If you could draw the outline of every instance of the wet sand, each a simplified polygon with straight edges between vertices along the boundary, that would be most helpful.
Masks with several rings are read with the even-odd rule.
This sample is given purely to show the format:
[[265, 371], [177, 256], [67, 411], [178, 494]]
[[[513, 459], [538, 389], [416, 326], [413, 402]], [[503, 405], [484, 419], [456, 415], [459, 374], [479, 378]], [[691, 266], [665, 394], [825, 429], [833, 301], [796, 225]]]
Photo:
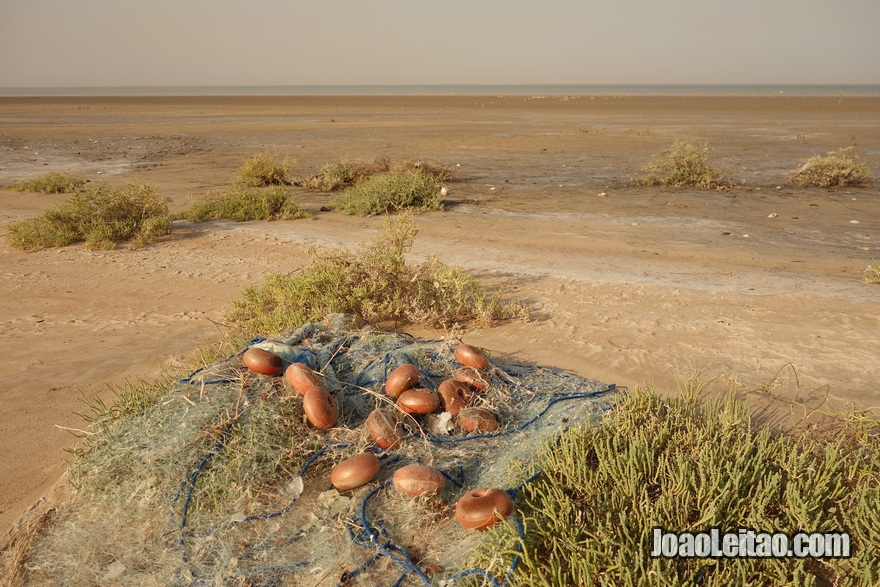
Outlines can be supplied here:
[[[177, 211], [202, 195], [224, 189], [243, 159], [263, 151], [297, 160], [291, 174], [302, 177], [317, 173], [323, 164], [345, 157], [437, 160], [456, 169], [445, 212], [420, 215], [413, 260], [436, 254], [532, 305], [532, 320], [458, 331], [466, 341], [502, 355], [567, 369], [596, 380], [631, 387], [653, 381], [659, 389], [674, 392], [677, 378], [699, 370], [715, 391], [738, 380], [769, 423], [788, 422], [846, 406], [880, 406], [880, 286], [861, 284], [862, 272], [880, 253], [880, 189], [791, 189], [784, 176], [810, 156], [854, 143], [876, 174], [880, 173], [880, 98], [478, 97], [0, 98], [0, 185], [32, 178], [49, 171], [70, 171], [92, 181], [152, 183]], [[306, 264], [309, 246], [352, 247], [378, 233], [382, 220], [321, 211], [329, 196], [299, 189], [301, 204], [317, 214], [313, 222], [177, 224], [170, 238], [142, 250], [89, 251], [80, 246], [27, 254], [0, 243], [0, 366], [4, 375], [0, 390], [0, 528], [8, 528], [25, 509], [48, 492], [65, 471], [65, 449], [76, 440], [64, 428], [83, 428], [81, 397], [111, 399], [106, 386], [182, 368], [197, 345], [218, 337], [229, 302], [269, 271], [291, 271]], [[726, 166], [743, 187], [723, 192], [632, 187], [644, 164], [678, 138], [709, 142], [716, 164]], [[11, 222], [43, 211], [66, 198], [0, 190], [0, 233]], [[421, 328], [409, 328], [414, 335], [445, 335]]]

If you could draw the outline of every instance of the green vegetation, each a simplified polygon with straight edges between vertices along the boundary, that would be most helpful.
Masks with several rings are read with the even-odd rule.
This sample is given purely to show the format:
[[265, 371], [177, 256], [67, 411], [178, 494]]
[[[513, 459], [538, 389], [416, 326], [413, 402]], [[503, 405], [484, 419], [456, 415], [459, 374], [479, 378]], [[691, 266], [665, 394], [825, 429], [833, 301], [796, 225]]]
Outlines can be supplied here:
[[238, 222], [256, 220], [288, 220], [302, 218], [312, 218], [311, 214], [301, 209], [298, 205], [294, 194], [289, 188], [277, 186], [268, 190], [250, 189], [243, 187], [237, 187], [218, 196], [209, 196], [198, 201], [188, 210], [177, 215], [178, 218], [183, 218], [196, 222], [204, 222], [214, 220], [232, 220]]
[[15, 191], [22, 192], [27, 191], [45, 194], [67, 193], [72, 194], [80, 190], [85, 183], [85, 180], [80, 179], [71, 174], [63, 174], [56, 172], [49, 172], [35, 179], [18, 183], [10, 188]]
[[368, 178], [345, 190], [334, 198], [334, 205], [349, 214], [363, 216], [375, 215], [411, 209], [425, 211], [442, 209], [443, 206], [434, 176], [419, 169], [412, 169], [403, 171], [388, 171]]
[[170, 232], [171, 220], [165, 200], [155, 196], [155, 187], [143, 184], [117, 188], [106, 185], [94, 186], [76, 193], [66, 201], [38, 216], [10, 224], [7, 230], [7, 239], [12, 246], [29, 252], [83, 242], [91, 249], [114, 249], [119, 242], [130, 240], [136, 246], [143, 246]]
[[311, 178], [305, 182], [306, 187], [320, 191], [327, 192], [350, 188], [369, 178], [391, 171], [400, 174], [410, 171], [420, 171], [431, 176], [436, 183], [441, 183], [449, 180], [452, 174], [447, 166], [433, 161], [411, 160], [405, 160], [392, 164], [388, 158], [378, 158], [373, 160], [359, 159], [341, 159], [323, 166], [319, 174]]
[[288, 159], [280, 160], [273, 156], [266, 154], [257, 154], [246, 161], [238, 170], [236, 176], [236, 184], [245, 187], [258, 187], [290, 185], [287, 175], [292, 162]]
[[655, 156], [645, 169], [645, 174], [638, 184], [649, 186], [680, 187], [693, 187], [711, 189], [731, 187], [732, 183], [726, 179], [722, 170], [709, 164], [710, 150], [708, 146], [680, 140], [675, 142], [672, 148], [662, 152], [659, 156]]
[[413, 244], [417, 231], [409, 215], [402, 215], [396, 219], [386, 218], [384, 233], [354, 254], [334, 252], [321, 254], [312, 251], [312, 263], [301, 271], [290, 274], [269, 274], [259, 286], [245, 289], [243, 300], [233, 302], [233, 310], [228, 318], [248, 337], [286, 332], [306, 322], [319, 321], [330, 313], [349, 313], [373, 323], [418, 323], [447, 326], [459, 322], [490, 323], [495, 320], [525, 315], [525, 308], [519, 304], [502, 302], [497, 294], [490, 294], [470, 275], [433, 258], [419, 266], [405, 263], [405, 254]]
[[[805, 432], [795, 438], [776, 435], [751, 423], [747, 408], [733, 396], [709, 403], [698, 402], [699, 384], [693, 377], [679, 398], [663, 399], [650, 389], [626, 395], [598, 426], [568, 430], [540, 459], [541, 474], [519, 492], [525, 530], [524, 542], [513, 523], [490, 530], [472, 565], [477, 568], [498, 567], [499, 544], [506, 545], [506, 558], [510, 562], [518, 545], [524, 550], [513, 585], [762, 585], [877, 585], [880, 578], [880, 561], [875, 552], [880, 539], [880, 449], [879, 422], [865, 413], [854, 413], [839, 429]], [[853, 548], [852, 559], [753, 559], [651, 558], [654, 526], [677, 532], [700, 532], [716, 526], [723, 532], [747, 528], [770, 531], [850, 532]]]
[[872, 260], [871, 264], [868, 267], [864, 272], [864, 282], [871, 284], [880, 284], [880, 261]]
[[342, 159], [324, 165], [321, 169], [319, 174], [306, 181], [305, 185], [311, 189], [326, 192], [338, 190], [353, 186], [361, 180], [390, 170], [390, 160], [383, 158], [373, 160], [355, 159]]
[[799, 168], [789, 173], [789, 180], [793, 185], [801, 187], [855, 187], [867, 185], [873, 183], [873, 177], [867, 164], [853, 151], [854, 147], [850, 146], [829, 152], [824, 156], [813, 156]]

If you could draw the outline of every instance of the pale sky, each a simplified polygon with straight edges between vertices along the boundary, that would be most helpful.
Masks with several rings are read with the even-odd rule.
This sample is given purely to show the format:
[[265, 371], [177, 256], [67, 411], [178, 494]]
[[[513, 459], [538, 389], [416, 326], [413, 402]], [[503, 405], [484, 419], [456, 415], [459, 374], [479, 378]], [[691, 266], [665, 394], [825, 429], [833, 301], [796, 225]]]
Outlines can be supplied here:
[[880, 84], [880, 0], [438, 0], [433, 2], [393, 0], [0, 0], [0, 87], [50, 87], [202, 85], [577, 84]]

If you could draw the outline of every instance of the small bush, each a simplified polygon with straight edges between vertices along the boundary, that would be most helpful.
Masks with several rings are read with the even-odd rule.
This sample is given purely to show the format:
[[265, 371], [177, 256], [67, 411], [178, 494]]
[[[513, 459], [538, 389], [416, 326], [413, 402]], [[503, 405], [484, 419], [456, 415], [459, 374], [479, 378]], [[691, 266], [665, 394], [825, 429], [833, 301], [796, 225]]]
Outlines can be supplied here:
[[713, 189], [728, 187], [732, 185], [721, 170], [709, 164], [710, 148], [706, 145], [699, 145], [685, 141], [676, 141], [671, 149], [662, 152], [660, 156], [655, 156], [645, 169], [645, 175], [638, 183], [649, 186], [680, 187], [695, 187]]
[[162, 237], [171, 234], [173, 218], [169, 215], [150, 217], [144, 220], [138, 232], [132, 241], [134, 248], [138, 248], [155, 241]]
[[371, 161], [365, 160], [359, 160], [341, 159], [335, 162], [324, 165], [319, 174], [307, 180], [306, 186], [312, 189], [325, 192], [329, 192], [353, 186], [363, 179], [389, 171], [391, 163], [386, 159], [380, 158]]
[[312, 263], [301, 271], [291, 274], [269, 274], [259, 286], [245, 289], [243, 300], [235, 301], [229, 319], [240, 327], [246, 336], [265, 335], [289, 331], [308, 321], [319, 321], [331, 313], [351, 313], [373, 323], [401, 322], [449, 326], [457, 322], [490, 323], [495, 320], [524, 316], [526, 311], [523, 305], [501, 301], [498, 295], [489, 293], [470, 275], [446, 265], [436, 257], [423, 265], [412, 266], [405, 263], [405, 254], [412, 245], [417, 231], [409, 215], [403, 215], [396, 220], [386, 219], [384, 233], [355, 253], [311, 253]]
[[279, 160], [272, 156], [265, 154], [258, 154], [246, 161], [237, 171], [236, 184], [247, 187], [259, 187], [291, 185], [287, 177], [291, 163], [288, 159]]
[[872, 260], [871, 264], [868, 267], [864, 272], [864, 282], [871, 284], [880, 284], [880, 261]]
[[453, 174], [450, 168], [440, 163], [429, 160], [405, 160], [394, 164], [391, 168], [392, 171], [403, 172], [417, 170], [430, 175], [436, 183], [442, 183], [451, 179]]
[[105, 185], [97, 186], [76, 193], [65, 202], [38, 216], [10, 224], [7, 230], [7, 239], [12, 246], [27, 251], [37, 251], [47, 248], [64, 246], [78, 242], [85, 242], [86, 246], [93, 249], [113, 249], [119, 242], [134, 239], [136, 245], [142, 245], [158, 238], [160, 225], [167, 232], [171, 223], [166, 200], [157, 197], [153, 186], [142, 184], [120, 189]]
[[452, 176], [451, 170], [443, 164], [428, 160], [404, 160], [393, 164], [386, 158], [378, 158], [373, 160], [351, 159], [341, 159], [337, 161], [323, 166], [319, 174], [309, 179], [305, 184], [308, 188], [326, 192], [330, 192], [355, 186], [360, 182], [374, 176], [391, 171], [399, 174], [412, 171], [421, 171], [431, 176], [436, 183], [441, 183], [449, 180]]
[[299, 207], [292, 190], [282, 187], [276, 187], [268, 191], [264, 190], [248, 189], [239, 187], [218, 196], [202, 198], [187, 211], [178, 215], [194, 222], [202, 222], [214, 220], [231, 220], [239, 222], [257, 220], [287, 220], [311, 217], [313, 216]]
[[433, 176], [420, 170], [409, 170], [400, 172], [390, 171], [368, 178], [340, 193], [334, 200], [334, 204], [348, 214], [366, 216], [394, 212], [409, 209], [424, 211], [442, 209], [443, 205]]
[[76, 192], [85, 184], [85, 180], [80, 179], [71, 174], [63, 174], [56, 172], [50, 172], [35, 179], [18, 183], [11, 188], [15, 191], [22, 192], [27, 191], [45, 194], [67, 193], [72, 194]]
[[799, 168], [789, 173], [789, 180], [793, 185], [801, 187], [854, 187], [866, 185], [872, 183], [873, 177], [869, 168], [850, 147], [829, 152], [824, 156], [813, 156]]

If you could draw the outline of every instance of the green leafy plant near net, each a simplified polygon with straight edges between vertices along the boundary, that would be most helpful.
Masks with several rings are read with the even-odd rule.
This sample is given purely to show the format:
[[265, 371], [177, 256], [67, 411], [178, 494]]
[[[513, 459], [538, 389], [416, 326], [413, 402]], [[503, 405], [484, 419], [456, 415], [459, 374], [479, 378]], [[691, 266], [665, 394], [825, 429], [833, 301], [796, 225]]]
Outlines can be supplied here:
[[34, 251], [84, 242], [90, 249], [113, 249], [119, 242], [130, 241], [136, 246], [141, 246], [153, 241], [170, 231], [172, 219], [168, 211], [167, 200], [156, 196], [154, 187], [146, 184], [132, 184], [123, 189], [105, 185], [93, 186], [75, 193], [66, 201], [37, 216], [10, 224], [7, 230], [7, 239], [12, 246], [27, 251]]
[[[598, 426], [568, 430], [539, 458], [540, 475], [520, 491], [524, 530], [522, 539], [513, 523], [492, 530], [476, 558], [475, 566], [506, 565], [516, 556], [521, 557], [512, 584], [533, 586], [592, 585], [837, 585], [870, 586], [880, 581], [880, 561], [875, 552], [880, 539], [880, 439], [877, 418], [852, 413], [839, 429], [788, 437], [754, 426], [743, 403], [732, 396], [713, 402], [699, 402], [693, 380], [679, 398], [665, 399], [649, 388], [625, 396]], [[852, 538], [852, 559], [766, 558], [651, 558], [654, 526], [675, 532], [703, 532], [713, 527], [736, 533], [740, 527], [769, 532], [849, 532]], [[499, 556], [498, 544], [506, 545], [506, 555]]]

